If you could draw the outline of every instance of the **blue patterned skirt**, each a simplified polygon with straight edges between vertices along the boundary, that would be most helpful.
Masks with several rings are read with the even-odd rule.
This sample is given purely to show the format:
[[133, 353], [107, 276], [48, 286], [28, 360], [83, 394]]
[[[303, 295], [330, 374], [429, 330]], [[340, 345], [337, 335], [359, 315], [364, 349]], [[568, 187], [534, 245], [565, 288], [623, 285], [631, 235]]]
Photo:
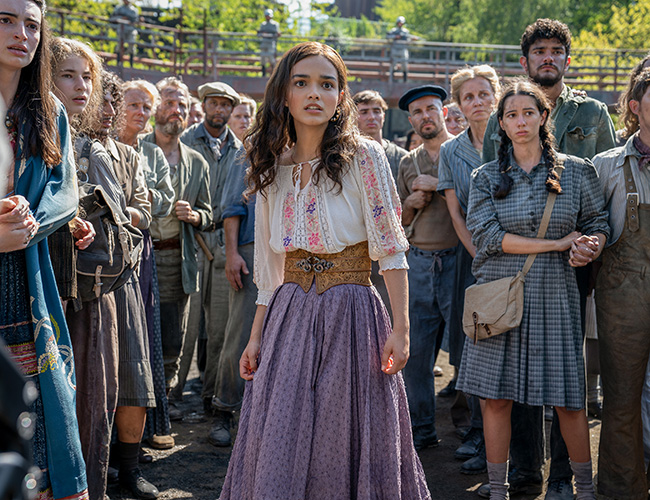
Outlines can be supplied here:
[[48, 473], [46, 434], [43, 404], [40, 394], [40, 387], [38, 373], [38, 364], [34, 340], [27, 280], [25, 254], [24, 250], [8, 253], [0, 253], [0, 334], [5, 342], [12, 358], [26, 378], [33, 382], [39, 391], [39, 397], [32, 403], [30, 410], [35, 416], [35, 431], [33, 441], [33, 462], [43, 472], [38, 489], [39, 493], [38, 499], [52, 498]]

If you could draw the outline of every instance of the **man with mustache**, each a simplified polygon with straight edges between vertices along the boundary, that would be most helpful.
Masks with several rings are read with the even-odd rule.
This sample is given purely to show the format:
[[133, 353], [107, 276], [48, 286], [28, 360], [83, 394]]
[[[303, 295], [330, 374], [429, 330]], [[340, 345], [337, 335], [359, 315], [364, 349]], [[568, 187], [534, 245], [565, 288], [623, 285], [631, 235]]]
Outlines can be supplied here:
[[416, 450], [439, 445], [435, 425], [435, 388], [433, 370], [436, 356], [444, 330], [449, 323], [455, 272], [456, 249], [458, 241], [445, 200], [437, 191], [438, 179], [438, 158], [441, 145], [451, 137], [446, 130], [443, 113], [443, 102], [447, 97], [447, 92], [442, 88], [432, 84], [411, 89], [402, 96], [399, 102], [399, 108], [409, 112], [409, 120], [416, 133], [423, 139], [423, 144], [406, 155], [400, 162], [397, 181], [398, 191], [403, 205], [402, 222], [407, 228], [407, 236], [411, 245], [408, 257], [409, 302], [410, 334], [410, 358], [403, 371], [411, 415], [414, 444]]
[[182, 349], [187, 327], [189, 311], [189, 295], [199, 291], [199, 270], [197, 258], [198, 246], [195, 237], [196, 231], [207, 229], [213, 223], [210, 193], [209, 166], [200, 154], [181, 142], [180, 137], [186, 126], [191, 94], [186, 85], [175, 77], [167, 77], [156, 84], [162, 100], [155, 113], [155, 127], [153, 132], [144, 136], [143, 140], [158, 145], [162, 150], [170, 166], [170, 174], [175, 196], [171, 213], [167, 217], [152, 220], [150, 231], [153, 241], [160, 291], [161, 329], [166, 385], [169, 391], [176, 383]]
[[[582, 158], [590, 158], [615, 146], [615, 134], [613, 125], [605, 104], [589, 97], [583, 92], [573, 90], [564, 84], [564, 75], [570, 64], [571, 33], [566, 25], [556, 20], [540, 19], [527, 27], [521, 39], [522, 56], [519, 61], [532, 81], [540, 85], [553, 106], [552, 119], [557, 151]], [[543, 408], [523, 406], [515, 403], [512, 412], [512, 436], [510, 452], [510, 495], [523, 494], [541, 494], [543, 478], [541, 470], [544, 462]], [[548, 489], [544, 500], [573, 500], [572, 473], [566, 446], [561, 436], [557, 416], [554, 412], [551, 436], [551, 459]], [[485, 163], [496, 160], [500, 142], [496, 115], [492, 114], [485, 133], [482, 158]], [[584, 309], [588, 292], [589, 270], [586, 266], [576, 271], [581, 297], [584, 330]], [[479, 496], [489, 499], [489, 484], [478, 489]], [[587, 374], [588, 386], [596, 387], [598, 375]], [[590, 349], [586, 353], [589, 367]]]
[[[240, 97], [234, 89], [225, 83], [213, 82], [199, 86], [198, 92], [205, 114], [203, 122], [193, 125], [182, 135], [181, 140], [203, 156], [210, 168], [210, 192], [214, 222], [200, 234], [212, 257], [202, 250], [198, 256], [201, 291], [190, 298], [190, 316], [188, 341], [192, 342], [201, 327], [200, 320], [203, 316], [207, 338], [205, 371], [202, 394], [205, 412], [209, 415], [214, 413], [214, 425], [208, 436], [209, 442], [216, 446], [231, 446], [230, 428], [232, 412], [221, 406], [213, 410], [213, 396], [217, 396], [216, 402], [220, 401], [219, 394], [215, 394], [215, 382], [218, 376], [219, 361], [226, 346], [225, 335], [229, 312], [230, 285], [226, 277], [226, 250], [224, 228], [222, 216], [222, 204], [227, 175], [236, 163], [236, 155], [242, 144], [227, 124], [235, 107], [240, 103]], [[185, 374], [185, 365], [191, 358], [190, 344], [184, 351], [181, 374]], [[180, 382], [173, 396], [178, 397], [182, 395]], [[237, 385], [239, 381], [233, 380], [231, 385]], [[232, 361], [237, 365], [238, 359]], [[237, 260], [241, 263], [241, 255]]]

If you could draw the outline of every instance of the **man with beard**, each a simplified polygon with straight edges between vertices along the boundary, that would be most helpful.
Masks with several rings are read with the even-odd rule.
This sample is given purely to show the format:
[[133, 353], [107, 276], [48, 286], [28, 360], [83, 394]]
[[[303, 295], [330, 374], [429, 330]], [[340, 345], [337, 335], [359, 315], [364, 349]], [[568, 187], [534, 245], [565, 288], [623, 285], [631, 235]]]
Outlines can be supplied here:
[[167, 217], [152, 220], [150, 231], [153, 241], [160, 291], [161, 331], [166, 384], [168, 389], [175, 386], [187, 326], [189, 310], [189, 295], [199, 291], [196, 231], [206, 229], [212, 225], [212, 208], [209, 188], [210, 184], [209, 167], [201, 155], [181, 142], [180, 137], [186, 126], [191, 94], [187, 86], [175, 77], [167, 77], [156, 84], [162, 100], [155, 113], [155, 127], [153, 132], [145, 136], [142, 140], [154, 143], [161, 148], [170, 166], [170, 173], [175, 196], [171, 213]]
[[[605, 104], [586, 96], [584, 92], [572, 90], [564, 82], [564, 75], [570, 64], [571, 33], [566, 25], [556, 20], [540, 19], [527, 27], [521, 39], [522, 56], [519, 61], [531, 80], [540, 85], [554, 108], [551, 116], [557, 151], [582, 158], [590, 158], [615, 146], [615, 134], [613, 125]], [[541, 469], [544, 463], [543, 408], [526, 406], [515, 403], [512, 412], [512, 435], [510, 453], [511, 473], [509, 477], [509, 494], [541, 494], [543, 479]], [[566, 446], [561, 436], [557, 415], [554, 411], [550, 441], [551, 445], [551, 459], [548, 489], [544, 500], [573, 500], [572, 473]], [[496, 115], [492, 114], [485, 133], [482, 158], [485, 163], [497, 159], [500, 142]], [[584, 332], [584, 314], [588, 289], [590, 266], [577, 269], [576, 274], [581, 296], [582, 323]], [[478, 489], [479, 496], [489, 499], [489, 484]], [[588, 386], [597, 384], [597, 375], [588, 374], [587, 379]], [[589, 359], [598, 356], [587, 348], [586, 354], [588, 367]]]
[[[190, 127], [181, 138], [184, 143], [200, 153], [210, 166], [210, 192], [214, 222], [199, 234], [210, 254], [204, 251], [199, 253], [199, 271], [201, 275], [201, 291], [191, 297], [189, 335], [188, 340], [192, 343], [193, 337], [200, 329], [200, 320], [203, 315], [207, 338], [205, 371], [202, 396], [206, 414], [212, 414], [212, 399], [214, 395], [218, 364], [224, 344], [224, 337], [228, 318], [230, 286], [226, 276], [226, 255], [222, 211], [222, 198], [227, 176], [236, 161], [236, 154], [243, 145], [227, 125], [233, 110], [240, 102], [239, 95], [228, 85], [217, 81], [199, 86], [198, 92], [205, 114], [203, 122]], [[230, 446], [230, 412], [217, 409], [214, 413], [214, 425], [208, 436], [209, 442], [216, 446]], [[184, 356], [190, 353], [189, 349], [184, 351]], [[180, 383], [177, 390], [182, 391]], [[183, 364], [190, 360], [185, 358]]]
[[411, 326], [410, 353], [409, 361], [403, 371], [409, 403], [415, 449], [419, 450], [431, 446], [437, 446], [438, 440], [435, 425], [435, 389], [433, 369], [442, 336], [450, 318], [452, 293], [454, 284], [456, 249], [458, 241], [446, 203], [442, 195], [437, 192], [438, 176], [438, 158], [441, 145], [451, 137], [445, 128], [443, 112], [443, 102], [448, 96], [443, 88], [433, 85], [426, 85], [409, 90], [400, 98], [399, 108], [409, 112], [409, 120], [415, 131], [423, 140], [423, 144], [406, 155], [400, 163], [397, 182], [398, 191], [403, 205], [402, 221], [411, 244], [408, 256], [409, 302], [409, 314]]

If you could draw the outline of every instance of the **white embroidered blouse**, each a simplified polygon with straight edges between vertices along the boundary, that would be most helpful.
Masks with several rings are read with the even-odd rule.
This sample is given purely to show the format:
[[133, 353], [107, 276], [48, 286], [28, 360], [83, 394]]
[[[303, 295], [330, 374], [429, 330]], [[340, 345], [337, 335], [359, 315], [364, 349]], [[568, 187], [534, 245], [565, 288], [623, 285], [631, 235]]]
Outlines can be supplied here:
[[294, 165], [279, 166], [274, 184], [267, 189], [265, 194], [258, 194], [255, 211], [255, 241], [254, 280], [259, 290], [257, 304], [267, 306], [276, 288], [283, 284], [285, 253], [300, 249], [316, 253], [338, 253], [346, 247], [368, 240], [370, 258], [379, 261], [381, 271], [392, 269], [408, 269], [405, 253], [409, 246], [401, 223], [401, 205], [394, 181], [383, 148], [374, 141], [363, 139], [352, 165], [342, 178], [342, 191], [324, 174], [315, 186], [311, 180], [300, 190], [300, 176], [294, 181]]

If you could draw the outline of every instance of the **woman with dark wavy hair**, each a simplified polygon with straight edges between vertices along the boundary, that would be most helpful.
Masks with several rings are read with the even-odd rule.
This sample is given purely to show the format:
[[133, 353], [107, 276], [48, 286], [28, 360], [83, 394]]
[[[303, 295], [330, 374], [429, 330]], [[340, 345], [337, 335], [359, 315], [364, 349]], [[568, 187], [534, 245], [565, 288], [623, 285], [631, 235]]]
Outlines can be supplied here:
[[[270, 78], [257, 121], [247, 140], [250, 192], [256, 194], [255, 281], [259, 289], [258, 306], [249, 341], [240, 362], [240, 373], [247, 382], [237, 438], [220, 499], [264, 499], [303, 500], [323, 497], [365, 499], [393, 498], [430, 499], [420, 461], [413, 447], [406, 395], [400, 371], [407, 362], [409, 345], [408, 298], [405, 250], [409, 247], [402, 228], [399, 199], [384, 152], [377, 143], [361, 138], [356, 128], [355, 107], [348, 92], [346, 67], [338, 54], [328, 46], [312, 42], [297, 45], [285, 54]], [[394, 329], [382, 301], [370, 281], [371, 259], [379, 260], [393, 307]]]
[[[585, 376], [579, 298], [574, 268], [585, 265], [598, 257], [609, 234], [607, 218], [596, 172], [590, 161], [568, 156], [561, 156], [553, 150], [554, 140], [549, 127], [551, 107], [540, 87], [526, 80], [518, 80], [508, 87], [499, 101], [497, 111], [501, 140], [498, 158], [474, 171], [470, 188], [467, 223], [476, 251], [472, 269], [478, 283], [486, 283], [514, 275], [522, 269], [528, 254], [538, 254], [525, 279], [523, 317], [520, 326], [497, 336], [473, 342], [466, 338], [459, 374], [458, 389], [484, 399], [483, 419], [491, 499], [507, 499], [507, 463], [510, 438], [510, 418], [513, 401], [534, 406], [553, 406], [557, 411], [563, 436], [569, 452], [579, 500], [594, 499], [588, 425], [585, 410]], [[557, 194], [545, 239], [536, 238], [549, 192]]]
[[0, 92], [8, 107], [6, 123], [13, 149], [14, 165], [1, 180], [0, 206], [0, 334], [10, 353], [25, 375], [38, 388], [38, 396], [30, 408], [34, 415], [33, 460], [42, 473], [34, 488], [40, 498], [87, 498], [85, 467], [81, 451], [75, 408], [76, 385], [70, 338], [56, 285], [46, 238], [74, 217], [78, 202], [68, 120], [62, 106], [51, 93], [49, 34], [44, 15], [44, 3], [39, 0], [0, 0]]

